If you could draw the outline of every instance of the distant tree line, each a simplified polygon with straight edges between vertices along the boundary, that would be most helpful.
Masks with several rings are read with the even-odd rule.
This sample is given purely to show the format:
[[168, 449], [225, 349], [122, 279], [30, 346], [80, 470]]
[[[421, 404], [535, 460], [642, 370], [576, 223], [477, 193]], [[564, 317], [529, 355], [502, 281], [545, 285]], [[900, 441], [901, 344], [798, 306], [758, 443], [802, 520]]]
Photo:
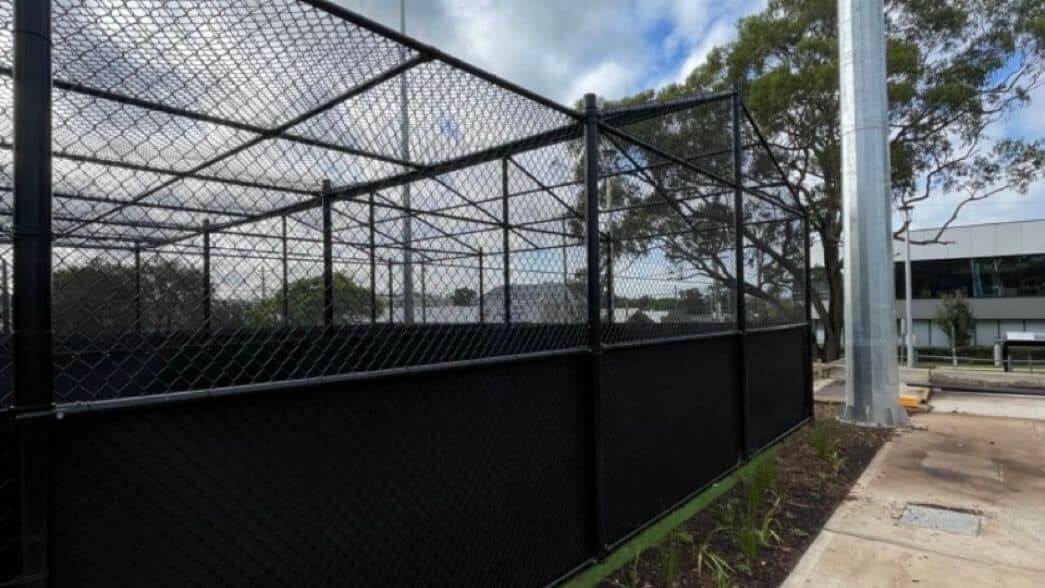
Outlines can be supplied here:
[[[139, 315], [143, 331], [191, 329], [198, 328], [203, 318], [204, 278], [202, 270], [174, 260], [150, 259], [141, 266], [140, 274], [136, 278], [133, 266], [95, 258], [82, 265], [57, 267], [54, 271], [52, 286], [53, 326], [58, 334], [77, 334], [131, 330], [136, 328]], [[212, 284], [211, 321], [215, 327], [263, 328], [282, 325], [284, 304], [281, 287], [274, 294], [254, 299], [228, 299], [214, 294], [221, 285], [216, 281]], [[323, 316], [323, 277], [296, 279], [288, 284], [287, 305], [290, 325], [321, 324]], [[342, 274], [336, 272], [333, 277], [334, 320], [347, 321], [369, 318], [371, 310], [370, 290]], [[380, 315], [387, 305], [379, 296], [376, 301], [376, 312]]]

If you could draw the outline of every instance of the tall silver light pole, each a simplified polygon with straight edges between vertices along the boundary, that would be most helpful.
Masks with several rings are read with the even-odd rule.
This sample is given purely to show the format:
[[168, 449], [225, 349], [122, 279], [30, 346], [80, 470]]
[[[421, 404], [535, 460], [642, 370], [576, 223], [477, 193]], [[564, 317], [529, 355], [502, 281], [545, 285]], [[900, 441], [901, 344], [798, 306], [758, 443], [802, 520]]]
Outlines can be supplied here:
[[908, 204], [899, 208], [904, 213], [905, 223], [905, 257], [904, 261], [905, 281], [905, 335], [906, 357], [906, 367], [915, 368], [914, 351], [914, 327], [912, 311], [912, 281], [910, 240], [911, 224], [911, 214], [913, 207]]
[[[411, 187], [408, 182], [402, 186], [402, 205], [404, 209], [404, 216], [402, 228], [403, 248], [403, 320], [405, 324], [414, 324], [413, 280], [412, 267], [412, 226]], [[400, 88], [401, 142], [401, 156], [404, 161], [410, 161], [409, 137], [408, 88], [407, 80], [408, 72], [403, 71], [399, 76]], [[406, 23], [405, 0], [400, 0], [400, 32], [405, 35], [406, 29]], [[407, 57], [405, 46], [400, 46], [400, 58], [404, 63]]]
[[892, 250], [890, 184], [883, 0], [839, 0], [840, 83], [844, 247], [846, 274], [845, 285], [846, 403], [842, 417], [852, 422], [877, 425], [896, 425], [906, 422], [906, 414], [898, 404], [898, 369], [896, 353], [895, 288]]

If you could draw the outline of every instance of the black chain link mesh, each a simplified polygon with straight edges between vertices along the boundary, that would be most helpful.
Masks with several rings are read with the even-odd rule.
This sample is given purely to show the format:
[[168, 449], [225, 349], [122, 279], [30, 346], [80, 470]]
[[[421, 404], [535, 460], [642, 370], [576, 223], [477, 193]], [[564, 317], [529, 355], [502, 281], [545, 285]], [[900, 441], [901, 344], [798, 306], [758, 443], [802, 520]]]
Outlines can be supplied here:
[[603, 283], [607, 343], [731, 330], [735, 329], [734, 193], [731, 170], [730, 115], [727, 101], [680, 110], [662, 117], [618, 126], [626, 137], [607, 132], [603, 144], [603, 157], [610, 177], [603, 181], [602, 233]]
[[[360, 371], [582, 345], [586, 312], [582, 172], [579, 129], [569, 116], [304, 2], [94, 2], [54, 1], [54, 315], [57, 400], [66, 401], [124, 397]], [[736, 319], [730, 100], [719, 100], [653, 117], [629, 117], [618, 127], [631, 138], [606, 134], [601, 144], [600, 228], [604, 340], [611, 343], [731, 329]], [[801, 221], [771, 204], [789, 198], [780, 174], [746, 117], [742, 125], [744, 182], [761, 197], [745, 196], [745, 258], [749, 324], [756, 326], [800, 321], [803, 315]], [[11, 169], [10, 42], [11, 0], [0, 3], [3, 32], [2, 175], [9, 190]], [[330, 284], [324, 278], [324, 193], [330, 193]], [[9, 381], [10, 353], [0, 356], [0, 383]], [[512, 142], [505, 158], [475, 155]], [[422, 174], [428, 166], [459, 160], [442, 174]], [[401, 176], [367, 191], [355, 187]], [[2, 386], [0, 402], [10, 402], [10, 384]], [[2, 220], [10, 233], [10, 204]]]
[[[576, 186], [551, 188], [578, 166], [579, 147], [561, 140], [580, 133], [573, 117], [308, 3], [293, 1], [145, 2], [56, 0], [53, 4], [54, 251], [55, 396], [57, 401], [82, 401], [220, 387], [580, 346], [584, 341], [583, 237], [569, 224]], [[0, 3], [4, 37], [3, 176], [10, 186], [11, 1]], [[484, 151], [511, 143], [510, 159], [484, 155]], [[439, 174], [426, 170], [449, 161], [459, 162]], [[387, 179], [387, 185], [360, 192], [356, 187]], [[553, 142], [544, 137], [555, 131], [566, 132]], [[5, 353], [0, 378], [9, 370]], [[413, 172], [413, 181], [393, 179]]]
[[[53, 374], [59, 426], [43, 432], [53, 485], [51, 557], [54, 582], [86, 585], [287, 584], [540, 585], [583, 563], [602, 541], [616, 541], [737, 462], [736, 216], [741, 215], [747, 322], [753, 329], [804, 322], [804, 228], [779, 170], [746, 118], [741, 126], [743, 209], [736, 211], [730, 101], [603, 115], [599, 154], [599, 305], [606, 356], [601, 375], [605, 423], [592, 420], [583, 122], [577, 114], [318, 1], [53, 0]], [[12, 404], [10, 318], [12, 203], [12, 0], [0, 2], [0, 409]], [[788, 349], [750, 388], [770, 397], [771, 413], [752, 413], [748, 444], [759, 445], [804, 415], [796, 329], [758, 333], [749, 354]], [[24, 541], [16, 510], [19, 476], [32, 477], [17, 452], [16, 410], [1, 412], [0, 432], [0, 584], [16, 575]], [[95, 401], [192, 391], [210, 392], [151, 402], [99, 403]], [[611, 507], [599, 520], [592, 493], [598, 486]], [[596, 444], [605, 450], [605, 464], [595, 465]], [[666, 343], [671, 336], [716, 335]], [[655, 491], [635, 481], [661, 479]], [[782, 381], [789, 394], [772, 395]]]
[[747, 326], [751, 329], [801, 323], [806, 321], [806, 272], [805, 227], [796, 200], [786, 182], [786, 177], [762, 141], [750, 119], [744, 117], [740, 129], [743, 148], [741, 161], [746, 191], [743, 204], [744, 222], [744, 246]]

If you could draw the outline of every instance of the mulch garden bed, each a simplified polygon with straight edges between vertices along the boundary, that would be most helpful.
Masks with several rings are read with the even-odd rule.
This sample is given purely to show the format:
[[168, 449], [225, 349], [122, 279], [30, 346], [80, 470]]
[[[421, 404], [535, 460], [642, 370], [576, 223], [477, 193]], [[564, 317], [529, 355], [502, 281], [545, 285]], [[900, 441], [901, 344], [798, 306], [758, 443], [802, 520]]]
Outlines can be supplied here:
[[891, 431], [845, 425], [834, 418], [839, 406], [817, 404], [816, 409], [817, 423], [804, 426], [780, 444], [773, 455], [745, 474], [742, 480], [655, 546], [647, 549], [603, 582], [601, 586], [631, 588], [708, 586], [776, 587], [785, 579], [839, 504], [846, 499], [852, 486], [879, 449], [890, 437]]

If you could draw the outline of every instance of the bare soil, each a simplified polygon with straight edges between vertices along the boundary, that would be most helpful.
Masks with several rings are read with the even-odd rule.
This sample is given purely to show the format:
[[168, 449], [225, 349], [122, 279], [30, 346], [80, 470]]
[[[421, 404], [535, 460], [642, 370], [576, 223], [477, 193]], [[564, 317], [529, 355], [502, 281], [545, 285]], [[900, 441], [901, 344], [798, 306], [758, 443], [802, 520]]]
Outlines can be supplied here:
[[[639, 557], [605, 580], [601, 586], [632, 588], [715, 586], [776, 587], [786, 578], [838, 505], [848, 497], [852, 486], [879, 449], [891, 435], [890, 431], [849, 425], [837, 421], [837, 405], [816, 404], [816, 424], [808, 424], [780, 443], [774, 455], [775, 481], [762, 506], [761, 515], [773, 508], [775, 537], [751, 561], [744, 555], [729, 532], [722, 531], [724, 506], [730, 501], [743, 503], [746, 493], [743, 483], [738, 483], [678, 529], [698, 544], [711, 533], [710, 545], [704, 551], [706, 561], [709, 552], [728, 563], [732, 571], [716, 578], [707, 566], [698, 569], [698, 548], [683, 541], [667, 539], [658, 546], [645, 550]], [[669, 550], [676, 554], [673, 564]]]

